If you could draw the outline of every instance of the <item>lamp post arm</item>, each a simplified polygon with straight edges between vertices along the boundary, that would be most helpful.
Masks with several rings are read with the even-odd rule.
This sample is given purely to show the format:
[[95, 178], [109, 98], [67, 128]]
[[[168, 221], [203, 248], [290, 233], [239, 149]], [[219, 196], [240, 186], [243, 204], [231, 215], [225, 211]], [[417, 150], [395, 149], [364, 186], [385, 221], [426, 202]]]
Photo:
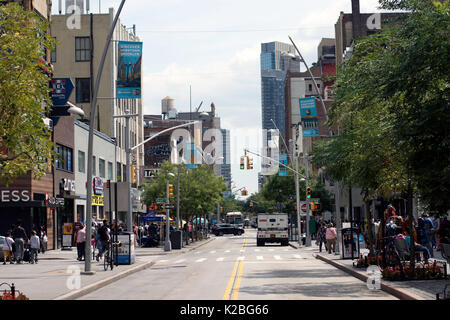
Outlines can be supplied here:
[[191, 125], [201, 122], [199, 121], [193, 121], [195, 122], [191, 122], [173, 127], [166, 129], [149, 138], [133, 147], [130, 150], [132, 151], [136, 149], [142, 145], [150, 141], [160, 135], [175, 129]]
[[[262, 158], [264, 158], [273, 161], [278, 162], [280, 162], [274, 159], [269, 157], [263, 156], [254, 152], [247, 150], [249, 149], [244, 149], [244, 151], [248, 153], [253, 154]], [[300, 176], [304, 178], [306, 178], [307, 177], [303, 175], [297, 171], [288, 166], [281, 163], [278, 163], [281, 165], [292, 171]]]

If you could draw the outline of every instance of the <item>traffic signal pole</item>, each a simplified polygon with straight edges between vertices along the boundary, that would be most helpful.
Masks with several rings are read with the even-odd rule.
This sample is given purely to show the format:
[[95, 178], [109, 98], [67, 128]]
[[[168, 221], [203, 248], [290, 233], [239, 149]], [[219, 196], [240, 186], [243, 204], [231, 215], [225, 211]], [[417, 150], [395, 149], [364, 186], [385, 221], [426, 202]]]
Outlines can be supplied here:
[[[171, 251], [170, 232], [170, 214], [169, 216], [170, 209], [166, 209], [166, 231], [165, 240], [164, 251]], [[166, 204], [169, 204], [170, 202], [169, 189], [169, 182], [167, 179], [166, 186], [166, 200], [167, 198]]]
[[[306, 204], [307, 210], [305, 228], [306, 226], [306, 237], [305, 246], [310, 248], [311, 244], [311, 237], [309, 225], [310, 221], [310, 216], [311, 212], [310, 207], [310, 199], [307, 195], [306, 198]], [[306, 186], [309, 186], [309, 164], [308, 155], [306, 152], [305, 156], [305, 160]]]

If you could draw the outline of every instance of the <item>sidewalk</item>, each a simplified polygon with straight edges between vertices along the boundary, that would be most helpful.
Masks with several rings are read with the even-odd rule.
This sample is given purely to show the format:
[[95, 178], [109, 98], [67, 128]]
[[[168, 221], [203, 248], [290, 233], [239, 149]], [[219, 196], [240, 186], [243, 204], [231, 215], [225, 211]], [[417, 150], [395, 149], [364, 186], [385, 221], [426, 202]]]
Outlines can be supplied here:
[[[112, 270], [104, 271], [103, 264], [103, 259], [98, 262], [93, 259], [90, 270], [95, 271], [95, 275], [79, 275], [80, 288], [76, 289], [77, 276], [75, 269], [83, 273], [85, 261], [76, 261], [77, 253], [75, 248], [72, 250], [58, 250], [48, 251], [44, 254], [40, 254], [38, 264], [31, 264], [27, 263], [10, 265], [11, 264], [4, 265], [0, 264], [0, 283], [6, 282], [11, 285], [13, 283], [18, 291], [22, 292], [31, 300], [70, 300], [74, 299], [105, 286], [129, 275], [151, 267], [159, 257], [166, 255], [187, 253], [200, 247], [214, 240], [214, 236], [204, 240], [191, 243], [180, 250], [173, 250], [169, 252], [164, 252], [164, 247], [154, 248], [136, 248], [136, 262], [132, 265], [120, 265]], [[10, 289], [6, 286], [1, 286], [0, 291]]]
[[[436, 300], [436, 293], [442, 293], [446, 284], [450, 284], [450, 268], [447, 264], [447, 273], [449, 276], [447, 280], [428, 280], [406, 281], [393, 281], [381, 280], [381, 289], [395, 296], [400, 299], [409, 300]], [[365, 269], [354, 268], [353, 265], [354, 260], [344, 260], [340, 258], [340, 255], [333, 254], [329, 254], [324, 250], [320, 253], [317, 245], [315, 245], [315, 241], [312, 241], [311, 247], [306, 247], [302, 246], [299, 248], [298, 243], [290, 242], [291, 246], [304, 252], [310, 253], [314, 257], [332, 265], [357, 278], [363, 281], [367, 281], [368, 276]], [[434, 255], [437, 260], [445, 261], [440, 254], [440, 252], [435, 251]], [[361, 254], [368, 254], [368, 249], [361, 249]]]

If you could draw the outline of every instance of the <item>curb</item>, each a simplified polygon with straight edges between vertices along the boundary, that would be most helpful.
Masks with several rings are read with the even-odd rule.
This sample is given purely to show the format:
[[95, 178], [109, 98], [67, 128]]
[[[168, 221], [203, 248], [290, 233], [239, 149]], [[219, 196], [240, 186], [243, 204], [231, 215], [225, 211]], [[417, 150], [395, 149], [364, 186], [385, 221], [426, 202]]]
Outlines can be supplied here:
[[[421, 297], [402, 289], [393, 287], [382, 282], [381, 285], [381, 290], [382, 290], [392, 295], [401, 300], [425, 300]], [[367, 282], [368, 276], [365, 275], [350, 268], [318, 254], [312, 254], [315, 258], [323, 261], [330, 264], [339, 269], [355, 277], [364, 282]]]
[[[94, 283], [70, 293], [59, 296], [52, 300], [74, 300], [95, 291], [112, 283], [126, 277], [130, 275], [144, 270], [152, 266], [157, 262], [151, 261], [122, 272], [113, 276]], [[212, 238], [197, 246], [193, 248], [187, 249], [184, 253], [194, 250], [214, 240], [216, 238]], [[166, 255], [171, 254], [178, 253], [182, 253], [184, 252], [178, 251], [176, 252], [166, 253]]]

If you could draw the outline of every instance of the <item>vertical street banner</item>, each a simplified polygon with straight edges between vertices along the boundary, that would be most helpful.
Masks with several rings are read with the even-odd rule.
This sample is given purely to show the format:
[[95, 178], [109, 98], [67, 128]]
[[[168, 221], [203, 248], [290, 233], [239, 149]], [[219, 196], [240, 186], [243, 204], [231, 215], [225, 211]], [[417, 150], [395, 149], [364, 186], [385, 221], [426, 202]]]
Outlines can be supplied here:
[[300, 105], [300, 112], [302, 123], [302, 129], [303, 137], [319, 137], [319, 130], [317, 113], [316, 102], [316, 97], [308, 97], [299, 99]]
[[[279, 157], [279, 161], [281, 164], [288, 165], [288, 155], [286, 154], [280, 154]], [[279, 176], [289, 176], [288, 169], [285, 167], [281, 165], [279, 167]]]
[[141, 98], [141, 77], [142, 55], [143, 42], [123, 41], [118, 41], [118, 72], [116, 84], [116, 98], [121, 99], [137, 99]]

